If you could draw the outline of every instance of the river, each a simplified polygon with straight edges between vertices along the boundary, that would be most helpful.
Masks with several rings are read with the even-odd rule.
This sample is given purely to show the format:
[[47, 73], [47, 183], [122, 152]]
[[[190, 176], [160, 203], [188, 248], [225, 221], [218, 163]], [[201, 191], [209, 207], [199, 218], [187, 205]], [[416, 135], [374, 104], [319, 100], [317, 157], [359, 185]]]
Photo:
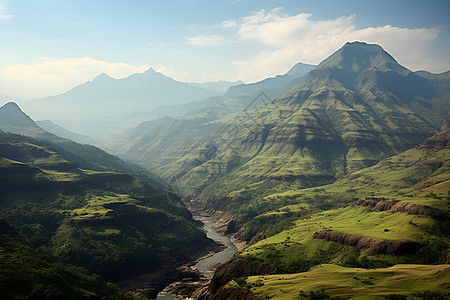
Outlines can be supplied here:
[[[219, 252], [211, 256], [201, 260], [194, 266], [208, 278], [211, 278], [215, 272], [208, 268], [208, 266], [217, 264], [221, 264], [231, 259], [238, 250], [229, 238], [217, 232], [213, 227], [214, 221], [210, 217], [198, 216], [193, 216], [194, 219], [204, 222], [204, 229], [207, 233], [207, 237], [219, 243], [223, 244], [227, 247]], [[159, 300], [171, 300], [175, 299], [173, 296], [164, 291], [159, 293], [156, 299]]]

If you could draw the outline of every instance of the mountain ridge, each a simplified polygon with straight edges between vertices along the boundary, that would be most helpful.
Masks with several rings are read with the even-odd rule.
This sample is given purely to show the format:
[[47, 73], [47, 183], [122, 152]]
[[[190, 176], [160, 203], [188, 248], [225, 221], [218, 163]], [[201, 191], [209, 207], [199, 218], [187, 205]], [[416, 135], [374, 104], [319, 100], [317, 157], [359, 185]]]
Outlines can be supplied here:
[[99, 75], [92, 80], [71, 89], [63, 94], [32, 100], [23, 104], [24, 108], [35, 118], [52, 120], [63, 118], [70, 120], [97, 117], [116, 116], [138, 111], [149, 111], [162, 105], [173, 104], [181, 104], [196, 100], [200, 100], [217, 95], [215, 92], [180, 82], [150, 69], [143, 73], [137, 73], [121, 79], [115, 79], [104, 73]]
[[[373, 68], [369, 58], [366, 69], [355, 72], [320, 64], [307, 75], [304, 81], [289, 89], [276, 99], [256, 99], [256, 105], [237, 112], [209, 119], [207, 113], [194, 115], [161, 123], [154, 121], [144, 123], [106, 145], [107, 149], [120, 156], [152, 169], [164, 179], [178, 183], [181, 192], [212, 208], [221, 206], [240, 219], [237, 223], [242, 225], [253, 218], [255, 213], [269, 209], [271, 205], [261, 204], [261, 198], [272, 190], [319, 186], [333, 182], [352, 172], [374, 165], [383, 158], [394, 155], [415, 145], [447, 126], [450, 121], [442, 108], [449, 100], [445, 83], [439, 80], [432, 81], [411, 72], [405, 72], [402, 66], [383, 71]], [[336, 54], [347, 56], [354, 48], [367, 47], [369, 53], [376, 53], [375, 57], [385, 58], [385, 63], [377, 58], [376, 64], [386, 65], [395, 61], [380, 46], [357, 43], [344, 45]], [[406, 93], [392, 85], [387, 84], [392, 78], [411, 91]], [[417, 81], [430, 89], [417, 88]]]

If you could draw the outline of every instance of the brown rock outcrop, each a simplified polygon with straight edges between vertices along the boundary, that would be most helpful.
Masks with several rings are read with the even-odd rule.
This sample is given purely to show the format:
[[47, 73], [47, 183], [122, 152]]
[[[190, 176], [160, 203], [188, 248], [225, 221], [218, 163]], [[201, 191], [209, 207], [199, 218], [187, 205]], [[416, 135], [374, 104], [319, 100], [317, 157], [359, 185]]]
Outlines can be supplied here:
[[270, 265], [261, 264], [257, 267], [256, 272], [245, 262], [240, 258], [235, 258], [219, 266], [209, 284], [201, 289], [197, 290], [193, 297], [195, 299], [207, 300], [218, 299], [260, 299], [253, 293], [246, 289], [236, 289], [226, 285], [232, 280], [240, 277], [252, 275], [260, 275], [270, 273]]
[[450, 148], [450, 142], [449, 144], [450, 136], [450, 129], [445, 131], [437, 134], [427, 139], [421, 144], [417, 146], [416, 145], [416, 149], [434, 149], [441, 150], [443, 149]]
[[326, 229], [314, 233], [313, 238], [318, 239], [322, 239], [358, 248], [358, 249], [365, 250], [370, 254], [388, 254], [392, 255], [403, 254], [415, 254], [423, 245], [415, 242], [403, 240], [391, 240], [381, 239], [373, 237], [361, 236]]
[[384, 211], [390, 211], [394, 213], [398, 212], [402, 212], [408, 214], [415, 215], [437, 216], [440, 213], [436, 210], [427, 206], [419, 204], [407, 203], [399, 203], [393, 200], [388, 201], [384, 198], [368, 197], [358, 199], [355, 203], [358, 206], [372, 207], [374, 210], [379, 212]]

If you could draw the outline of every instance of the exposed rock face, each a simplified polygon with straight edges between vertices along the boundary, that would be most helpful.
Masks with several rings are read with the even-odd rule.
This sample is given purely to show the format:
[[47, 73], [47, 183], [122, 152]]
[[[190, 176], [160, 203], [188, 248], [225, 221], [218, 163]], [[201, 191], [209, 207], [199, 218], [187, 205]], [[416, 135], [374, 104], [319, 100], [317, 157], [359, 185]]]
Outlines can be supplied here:
[[[255, 273], [248, 264], [239, 258], [235, 258], [220, 266], [216, 271], [213, 277], [208, 285], [198, 290], [193, 295], [194, 299], [208, 300], [225, 299], [261, 299], [250, 291], [245, 289], [236, 289], [226, 285], [233, 279], [254, 274]], [[256, 271], [256, 274], [262, 275], [263, 274], [267, 274], [270, 270], [267, 265], [260, 265]]]
[[390, 240], [374, 238], [375, 237], [360, 236], [326, 229], [314, 233], [313, 238], [318, 239], [323, 239], [354, 247], [363, 250], [367, 250], [369, 254], [388, 254], [392, 255], [403, 254], [415, 254], [423, 245], [415, 242], [402, 240]]
[[408, 203], [397, 203], [397, 204], [393, 206], [390, 210], [390, 211], [395, 212], [404, 212], [408, 214], [418, 215], [422, 215], [433, 216], [438, 214], [439, 213], [435, 210], [427, 206], [423, 205]]
[[235, 278], [237, 278], [250, 275], [251, 271], [251, 267], [240, 258], [236, 258], [224, 264], [217, 269], [209, 285], [209, 289], [212, 294], [214, 294], [223, 286], [227, 284], [227, 283]]
[[407, 214], [416, 215], [436, 216], [440, 213], [434, 209], [424, 205], [409, 203], [398, 203], [392, 200], [388, 202], [386, 198], [367, 197], [358, 199], [355, 203], [357, 206], [361, 206], [372, 207], [374, 210], [379, 212], [384, 211], [390, 211], [394, 213], [398, 212], [402, 212]]
[[246, 289], [237, 289], [227, 285], [220, 288], [216, 293], [212, 295], [209, 293], [207, 288], [203, 288], [202, 290], [199, 290], [193, 295], [194, 299], [203, 300], [227, 300], [231, 299], [236, 300], [258, 300], [262, 299], [252, 292]]
[[421, 144], [416, 147], [416, 149], [435, 149], [439, 150], [446, 149], [450, 149], [450, 142], [449, 144], [450, 136], [450, 129], [439, 134], [434, 135], [434, 136], [427, 139]]

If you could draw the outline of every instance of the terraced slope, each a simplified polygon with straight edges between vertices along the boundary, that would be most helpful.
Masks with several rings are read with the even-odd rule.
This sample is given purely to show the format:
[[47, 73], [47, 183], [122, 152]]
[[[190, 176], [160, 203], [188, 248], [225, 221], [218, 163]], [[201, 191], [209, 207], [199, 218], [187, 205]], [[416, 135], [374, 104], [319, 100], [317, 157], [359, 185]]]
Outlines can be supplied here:
[[[355, 299], [368, 295], [373, 298], [390, 294], [408, 295], [429, 291], [444, 297], [449, 293], [450, 287], [445, 280], [448, 269], [445, 264], [449, 262], [449, 250], [448, 220], [450, 169], [450, 131], [446, 130], [427, 139], [421, 144], [400, 154], [383, 160], [374, 166], [357, 171], [330, 185], [276, 194], [264, 198], [268, 202], [275, 201], [291, 203], [284, 207], [258, 216], [241, 229], [256, 232], [274, 219], [288, 219], [295, 216], [290, 226], [267, 238], [261, 232], [255, 236], [251, 245], [242, 251], [231, 261], [218, 269], [205, 295], [213, 295], [232, 280], [231, 285], [250, 288], [260, 295], [280, 299], [293, 299], [299, 296], [300, 290], [306, 291], [305, 298], [311, 292], [320, 293], [322, 287], [328, 295]], [[322, 263], [331, 265], [317, 268]], [[267, 276], [265, 274], [292, 274]], [[326, 206], [338, 208], [326, 210]], [[359, 268], [374, 269], [365, 271]]]

